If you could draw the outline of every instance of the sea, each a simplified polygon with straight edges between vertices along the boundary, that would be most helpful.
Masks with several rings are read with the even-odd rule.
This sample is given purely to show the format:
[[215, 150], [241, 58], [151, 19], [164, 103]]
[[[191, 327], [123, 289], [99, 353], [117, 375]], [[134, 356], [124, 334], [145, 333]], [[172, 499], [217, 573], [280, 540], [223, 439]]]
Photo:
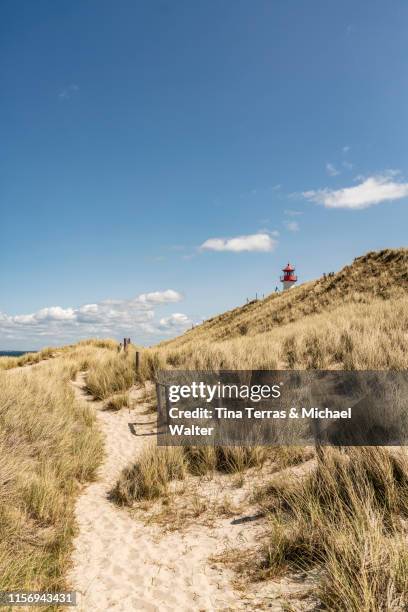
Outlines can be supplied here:
[[0, 357], [8, 356], [9, 357], [19, 357], [27, 353], [32, 352], [36, 352], [34, 351], [4, 351], [0, 350]]

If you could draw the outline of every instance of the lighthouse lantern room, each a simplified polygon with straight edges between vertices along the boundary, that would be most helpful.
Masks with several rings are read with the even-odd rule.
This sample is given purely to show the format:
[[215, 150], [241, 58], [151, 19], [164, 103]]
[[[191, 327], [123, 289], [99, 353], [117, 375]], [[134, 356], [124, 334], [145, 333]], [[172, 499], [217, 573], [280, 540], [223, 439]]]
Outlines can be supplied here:
[[280, 277], [281, 283], [282, 281], [283, 289], [284, 291], [290, 289], [294, 284], [297, 280], [297, 276], [294, 273], [296, 268], [289, 263], [288, 262], [287, 266], [282, 269], [282, 270], [284, 274]]

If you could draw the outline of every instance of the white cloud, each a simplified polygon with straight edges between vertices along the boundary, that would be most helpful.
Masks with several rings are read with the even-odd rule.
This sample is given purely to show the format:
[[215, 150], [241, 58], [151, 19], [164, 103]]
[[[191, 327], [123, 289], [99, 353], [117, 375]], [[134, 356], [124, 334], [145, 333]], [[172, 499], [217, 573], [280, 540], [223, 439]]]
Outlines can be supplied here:
[[187, 329], [187, 328], [192, 326], [192, 321], [186, 314], [180, 313], [174, 313], [169, 316], [160, 319], [159, 324], [159, 328], [164, 331], [175, 332]]
[[332, 163], [328, 162], [326, 164], [326, 171], [329, 176], [336, 176], [340, 174], [340, 172]]
[[159, 291], [139, 295], [135, 300], [144, 303], [154, 303], [152, 304], [171, 302], [178, 302], [182, 299], [182, 295], [176, 291], [169, 289], [168, 290], [159, 292]]
[[79, 308], [79, 312], [85, 314], [96, 314], [98, 311], [98, 305], [96, 304], [87, 304], [85, 305], [84, 305]]
[[400, 199], [408, 196], [408, 183], [404, 182], [398, 182], [392, 179], [396, 176], [397, 171], [393, 170], [380, 175], [373, 176], [359, 180], [361, 181], [358, 185], [337, 190], [332, 190], [327, 188], [303, 192], [303, 196], [307, 199], [316, 203], [321, 204], [328, 208], [363, 209], [384, 202]]
[[345, 146], [343, 146], [342, 149], [343, 154], [347, 154], [350, 150], [351, 147], [347, 145]]
[[232, 238], [212, 238], [205, 241], [200, 248], [204, 250], [239, 252], [268, 252], [273, 250], [278, 242], [267, 233], [257, 233], [259, 234], [245, 235]]
[[179, 313], [169, 316], [167, 324], [161, 320], [155, 323], [155, 308], [178, 302], [182, 299], [182, 294], [172, 289], [140, 294], [134, 298], [126, 300], [115, 300], [109, 299], [96, 303], [83, 304], [77, 308], [63, 308], [59, 306], [45, 307], [33, 313], [26, 314], [10, 315], [0, 312], [0, 338], [9, 338], [22, 339], [27, 344], [48, 335], [52, 343], [58, 343], [60, 338], [69, 339], [76, 339], [92, 336], [112, 336], [117, 337], [124, 333], [133, 333], [137, 335], [141, 333], [158, 334], [166, 327], [177, 330], [177, 323], [181, 330], [188, 317]]
[[40, 310], [34, 315], [38, 321], [52, 321], [71, 320], [75, 319], [75, 311], [71, 308], [64, 309], [58, 306], [54, 306], [52, 307], [44, 308]]
[[29, 314], [17, 315], [13, 317], [8, 317], [4, 315], [6, 321], [13, 322], [22, 325], [34, 325], [43, 322], [75, 320], [75, 311], [71, 308], [64, 309], [58, 306], [54, 306], [41, 309], [35, 313]]
[[287, 221], [285, 222], [285, 226], [289, 231], [294, 232], [295, 232], [299, 231], [300, 227], [298, 222], [296, 221]]

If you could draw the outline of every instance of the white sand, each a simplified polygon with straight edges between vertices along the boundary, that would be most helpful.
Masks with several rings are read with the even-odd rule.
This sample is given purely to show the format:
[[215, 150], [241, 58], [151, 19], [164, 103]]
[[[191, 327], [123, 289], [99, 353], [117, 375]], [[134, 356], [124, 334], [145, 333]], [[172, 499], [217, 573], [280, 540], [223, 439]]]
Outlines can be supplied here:
[[[155, 414], [142, 414], [145, 410], [139, 391], [132, 391], [133, 399], [139, 399], [134, 410], [123, 409], [118, 412], [102, 411], [103, 402], [95, 402], [83, 392], [84, 374], [80, 374], [73, 384], [79, 401], [91, 401], [105, 437], [106, 458], [99, 471], [98, 480], [85, 488], [77, 501], [76, 516], [79, 532], [74, 542], [72, 569], [68, 578], [73, 590], [77, 591], [79, 602], [78, 609], [84, 612], [114, 611], [133, 612], [151, 611], [196, 612], [255, 610], [283, 611], [289, 609], [285, 603], [289, 601], [291, 610], [310, 610], [313, 606], [301, 596], [305, 586], [303, 577], [283, 577], [278, 580], [246, 585], [243, 591], [233, 589], [234, 572], [225, 566], [212, 562], [211, 557], [220, 553], [251, 548], [266, 528], [263, 520], [237, 525], [231, 525], [231, 518], [217, 517], [213, 524], [192, 520], [181, 530], [166, 532], [157, 524], [146, 525], [142, 519], [108, 500], [107, 494], [116, 482], [123, 468], [132, 463], [145, 444], [156, 442], [155, 429]], [[311, 466], [312, 461], [280, 473], [283, 477], [297, 477]], [[208, 485], [217, 499], [227, 486], [227, 481]], [[245, 487], [234, 494], [237, 498], [246, 496]], [[129, 423], [135, 424], [137, 436], [132, 434]], [[246, 484], [252, 489], [252, 481]]]
[[[155, 439], [155, 436], [133, 436], [127, 423], [147, 423], [135, 427], [138, 434], [153, 433], [153, 425], [146, 424], [155, 420], [155, 415], [141, 415], [142, 410], [138, 407], [130, 412], [126, 409], [116, 412], [101, 411], [101, 402], [92, 402], [106, 439], [106, 459], [99, 472], [98, 481], [86, 487], [76, 504], [76, 517], [80, 532], [74, 542], [73, 567], [69, 577], [73, 589], [81, 593], [79, 609], [86, 611], [166, 611], [236, 610], [240, 607], [239, 598], [231, 586], [231, 571], [213, 568], [208, 561], [209, 556], [222, 550], [223, 544], [217, 532], [210, 534], [200, 526], [190, 528], [183, 534], [176, 532], [165, 534], [157, 527], [145, 525], [142, 521], [132, 518], [126, 510], [117, 507], [107, 499], [107, 494], [116, 481], [122, 469], [132, 461], [143, 446]], [[76, 392], [81, 401], [91, 401], [82, 391], [83, 375], [79, 375], [75, 386]]]

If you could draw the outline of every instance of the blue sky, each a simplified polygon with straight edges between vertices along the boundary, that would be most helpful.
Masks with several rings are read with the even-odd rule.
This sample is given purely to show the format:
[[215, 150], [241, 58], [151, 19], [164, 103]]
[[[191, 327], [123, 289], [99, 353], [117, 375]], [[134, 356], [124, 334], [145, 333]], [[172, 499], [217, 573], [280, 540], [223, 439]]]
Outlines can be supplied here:
[[112, 1], [98, 0], [40, 1], [3, 0], [0, 10], [1, 145], [0, 150], [0, 349], [26, 349], [70, 341], [87, 336], [127, 336], [147, 344], [175, 334], [195, 322], [245, 302], [247, 297], [274, 291], [281, 269], [289, 259], [296, 265], [300, 282], [339, 268], [367, 250], [406, 245], [408, 210], [407, 118], [408, 98], [407, 41], [408, 5], [405, 1], [290, 1]]

